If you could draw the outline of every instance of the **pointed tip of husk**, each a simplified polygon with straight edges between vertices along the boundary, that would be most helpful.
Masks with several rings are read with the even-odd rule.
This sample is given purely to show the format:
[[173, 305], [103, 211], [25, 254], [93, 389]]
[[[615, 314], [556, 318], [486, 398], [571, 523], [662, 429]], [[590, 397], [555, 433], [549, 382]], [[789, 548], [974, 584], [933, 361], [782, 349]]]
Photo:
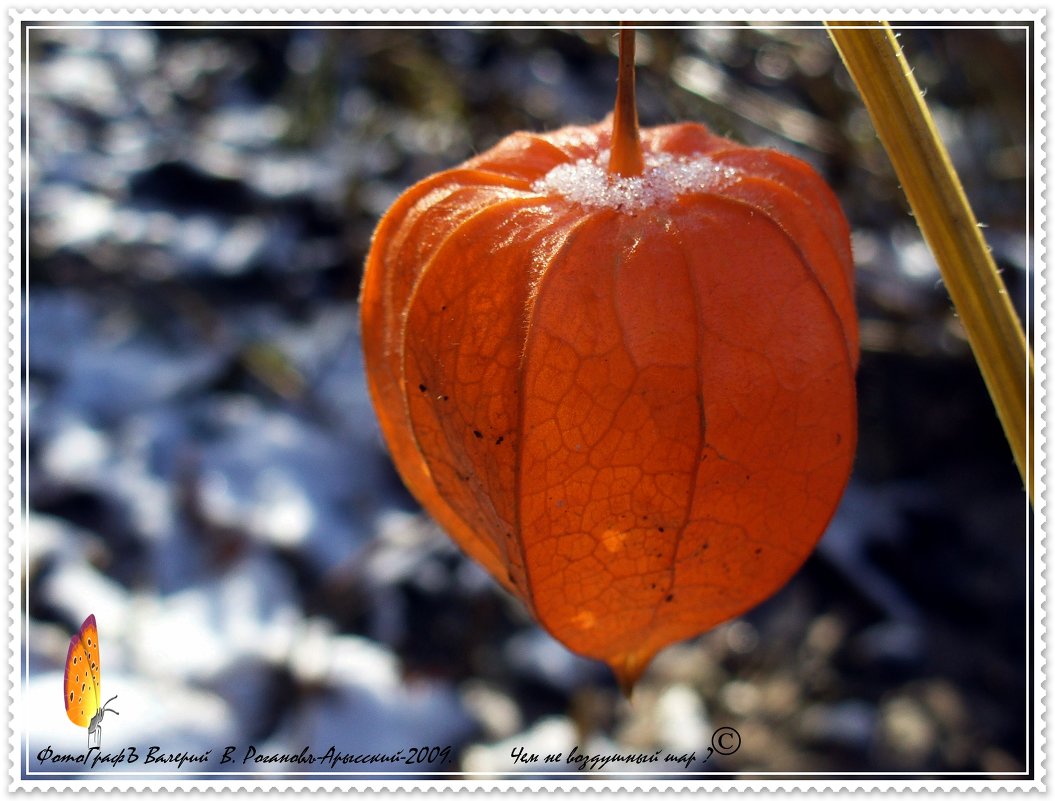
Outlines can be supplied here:
[[633, 701], [633, 691], [639, 676], [629, 676], [621, 674], [617, 671], [616, 676], [620, 689], [625, 699], [628, 701]]
[[615, 675], [620, 688], [626, 700], [632, 700], [633, 689], [650, 664], [655, 653], [654, 651], [639, 651], [626, 654], [608, 661], [608, 665]]

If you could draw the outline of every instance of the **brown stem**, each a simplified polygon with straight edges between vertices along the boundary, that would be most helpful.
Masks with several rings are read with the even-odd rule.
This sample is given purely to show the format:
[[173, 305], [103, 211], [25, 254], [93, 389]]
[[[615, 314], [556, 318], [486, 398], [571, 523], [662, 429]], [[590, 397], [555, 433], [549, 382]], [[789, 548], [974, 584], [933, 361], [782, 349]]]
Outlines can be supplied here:
[[640, 175], [644, 169], [639, 130], [635, 92], [635, 31], [621, 25], [620, 30], [619, 57], [619, 71], [613, 123], [611, 153], [608, 171], [612, 174], [616, 174], [627, 177]]

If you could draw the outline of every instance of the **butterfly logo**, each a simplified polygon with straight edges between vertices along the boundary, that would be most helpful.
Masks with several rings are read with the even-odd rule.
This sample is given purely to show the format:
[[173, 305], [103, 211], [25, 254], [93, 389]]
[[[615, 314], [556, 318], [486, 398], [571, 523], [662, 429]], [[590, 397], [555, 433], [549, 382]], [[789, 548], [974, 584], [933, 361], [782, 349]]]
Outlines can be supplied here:
[[106, 712], [120, 713], [108, 708], [108, 704], [116, 699], [116, 695], [102, 705], [101, 700], [101, 667], [98, 631], [95, 617], [92, 613], [84, 621], [77, 634], [72, 637], [66, 659], [64, 674], [64, 701], [68, 717], [76, 725], [88, 728], [88, 743], [90, 748], [93, 734], [98, 748], [101, 744], [102, 720]]

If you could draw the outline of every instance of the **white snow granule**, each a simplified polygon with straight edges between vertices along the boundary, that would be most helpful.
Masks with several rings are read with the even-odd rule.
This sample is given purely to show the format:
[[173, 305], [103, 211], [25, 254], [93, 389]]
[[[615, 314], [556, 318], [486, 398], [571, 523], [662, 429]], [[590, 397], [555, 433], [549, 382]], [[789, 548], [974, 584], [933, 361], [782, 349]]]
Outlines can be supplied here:
[[645, 165], [643, 175], [627, 177], [608, 173], [609, 151], [603, 150], [595, 157], [557, 166], [533, 184], [532, 190], [540, 194], [556, 194], [587, 208], [608, 208], [632, 212], [668, 202], [681, 195], [715, 190], [737, 178], [738, 170], [715, 162], [705, 156], [677, 157], [667, 153], [649, 153], [644, 156]]

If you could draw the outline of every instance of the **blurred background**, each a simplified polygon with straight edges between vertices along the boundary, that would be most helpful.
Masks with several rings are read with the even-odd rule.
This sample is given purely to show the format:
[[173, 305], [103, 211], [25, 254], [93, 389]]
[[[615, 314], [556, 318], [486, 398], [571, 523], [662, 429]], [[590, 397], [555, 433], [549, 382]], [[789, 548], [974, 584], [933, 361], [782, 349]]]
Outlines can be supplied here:
[[[103, 750], [214, 751], [209, 770], [266, 770], [268, 766], [216, 766], [225, 745], [271, 752], [383, 753], [423, 746], [452, 747], [426, 770], [510, 774], [512, 747], [540, 753], [695, 752], [702, 779], [733, 771], [1021, 772], [1027, 765], [1029, 650], [1027, 622], [1030, 513], [1012, 458], [941, 280], [853, 86], [821, 27], [729, 25], [646, 29], [639, 33], [639, 105], [643, 126], [693, 119], [749, 144], [783, 149], [813, 164], [834, 185], [853, 228], [863, 349], [859, 378], [860, 444], [851, 486], [820, 548], [784, 590], [745, 617], [660, 654], [628, 704], [603, 666], [575, 657], [544, 633], [422, 514], [389, 463], [367, 396], [357, 330], [356, 292], [374, 224], [401, 191], [432, 172], [451, 167], [517, 129], [542, 130], [603, 119], [615, 99], [614, 31], [555, 27], [35, 27], [28, 33], [25, 172], [28, 215], [24, 432], [28, 503], [24, 567], [26, 745], [31, 773], [69, 768], [36, 762], [40, 748], [82, 753], [87, 733], [65, 719], [60, 677], [70, 636], [90, 612], [100, 623], [103, 698], [120, 695], [104, 725]], [[1025, 26], [958, 27], [902, 29], [901, 38], [1021, 316], [1025, 317], [1031, 250], [1027, 83], [1032, 74]], [[702, 761], [719, 725], [739, 730], [739, 751]]]

